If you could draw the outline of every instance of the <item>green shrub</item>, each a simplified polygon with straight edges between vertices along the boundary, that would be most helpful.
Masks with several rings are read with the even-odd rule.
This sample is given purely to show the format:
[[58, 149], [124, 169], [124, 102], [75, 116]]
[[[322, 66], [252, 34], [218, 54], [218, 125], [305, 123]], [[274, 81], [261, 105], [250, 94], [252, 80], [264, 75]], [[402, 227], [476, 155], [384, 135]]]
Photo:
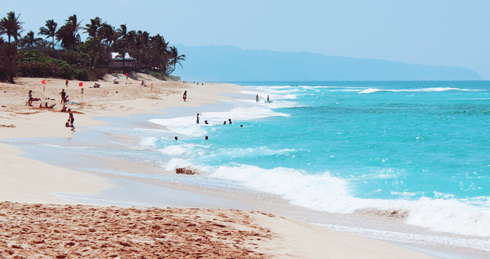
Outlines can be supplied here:
[[54, 59], [47, 57], [43, 52], [35, 50], [30, 51], [22, 51], [23, 58], [20, 60], [19, 67], [18, 76], [35, 77], [59, 77], [67, 79], [71, 79], [73, 71], [72, 67], [66, 62], [62, 60]]
[[61, 77], [66, 79], [70, 79], [72, 78], [73, 70], [71, 66], [66, 62], [62, 60], [60, 60], [54, 59], [49, 62], [51, 63], [55, 63], [58, 68], [60, 76]]
[[86, 70], [84, 69], [73, 69], [73, 78], [82, 81], [89, 81], [89, 76]]

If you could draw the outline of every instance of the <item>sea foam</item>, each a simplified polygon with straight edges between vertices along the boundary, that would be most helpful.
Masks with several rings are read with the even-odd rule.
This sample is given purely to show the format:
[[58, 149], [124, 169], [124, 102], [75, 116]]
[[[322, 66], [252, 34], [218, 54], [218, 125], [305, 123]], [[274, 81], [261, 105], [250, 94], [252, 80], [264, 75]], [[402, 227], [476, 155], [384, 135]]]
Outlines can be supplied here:
[[435, 88], [430, 88], [410, 89], [384, 89], [370, 88], [359, 92], [359, 94], [366, 94], [378, 92], [433, 92], [454, 91], [476, 91], [478, 90], [465, 89], [446, 87], [437, 87]]
[[[394, 200], [372, 199], [363, 199], [351, 196], [349, 192], [349, 180], [335, 177], [326, 172], [322, 174], [312, 175], [302, 171], [286, 168], [263, 169], [255, 166], [241, 165], [239, 166], [223, 166], [216, 168], [210, 176], [223, 179], [237, 181], [245, 187], [256, 190], [278, 195], [289, 201], [293, 205], [305, 207], [315, 210], [334, 213], [352, 213], [358, 210], [365, 209], [407, 211], [406, 223], [431, 229], [437, 231], [486, 237], [490, 237], [490, 202], [486, 202], [480, 206], [473, 206], [463, 200], [451, 199], [434, 199], [423, 197], [416, 200], [400, 199]], [[211, 170], [208, 166], [207, 170]]]
[[229, 111], [219, 112], [206, 112], [200, 113], [200, 124], [196, 124], [196, 117], [192, 116], [188, 116], [166, 119], [151, 119], [150, 122], [163, 126], [175, 133], [192, 137], [205, 136], [208, 132], [203, 121], [207, 120], [209, 124], [207, 126], [219, 125], [226, 121], [228, 122], [228, 119], [232, 119], [232, 121], [244, 121], [272, 117], [276, 116], [289, 117], [289, 114], [282, 113], [273, 111], [272, 108], [266, 107], [262, 105], [256, 105], [252, 106], [247, 106], [237, 107]]

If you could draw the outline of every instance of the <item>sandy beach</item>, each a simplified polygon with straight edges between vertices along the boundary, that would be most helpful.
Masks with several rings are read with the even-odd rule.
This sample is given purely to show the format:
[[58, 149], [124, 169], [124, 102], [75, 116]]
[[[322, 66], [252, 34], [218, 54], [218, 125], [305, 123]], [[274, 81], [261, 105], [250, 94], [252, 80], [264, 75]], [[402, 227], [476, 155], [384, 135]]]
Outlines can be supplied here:
[[[144, 256], [151, 258], [320, 258], [433, 258], [419, 252], [384, 242], [352, 235], [292, 219], [266, 213], [235, 210], [207, 209], [103, 207], [88, 203], [81, 205], [72, 200], [54, 194], [59, 193], [96, 194], [115, 187], [106, 177], [73, 170], [23, 157], [23, 151], [18, 147], [0, 143], [0, 252], [1, 257], [22, 256], [32, 258], [54, 257], [59, 258], [98, 258], [102, 257], [125, 258]], [[137, 74], [137, 78], [126, 80], [123, 75], [106, 75], [106, 81], [98, 82], [101, 88], [89, 88], [97, 82], [84, 82], [83, 93], [77, 81], [70, 81], [67, 88], [62, 79], [46, 79], [45, 92], [40, 78], [18, 78], [16, 84], [0, 84], [0, 139], [50, 137], [71, 138], [74, 132], [64, 126], [69, 114], [61, 112], [60, 91], [65, 88], [71, 103], [67, 106], [74, 111], [76, 131], [83, 131], [83, 127], [108, 124], [95, 118], [100, 117], [125, 117], [136, 114], [158, 113], [166, 107], [197, 107], [230, 99], [226, 94], [240, 94], [240, 86], [225, 84], [203, 84], [161, 81], [144, 74]], [[34, 102], [32, 107], [26, 105], [28, 90], [34, 90], [33, 96], [43, 100]], [[54, 108], [39, 108], [40, 103], [57, 104]], [[188, 101], [183, 103], [182, 92], [188, 90]], [[121, 84], [112, 84], [111, 77], [118, 77]], [[148, 87], [139, 86], [143, 79]]]

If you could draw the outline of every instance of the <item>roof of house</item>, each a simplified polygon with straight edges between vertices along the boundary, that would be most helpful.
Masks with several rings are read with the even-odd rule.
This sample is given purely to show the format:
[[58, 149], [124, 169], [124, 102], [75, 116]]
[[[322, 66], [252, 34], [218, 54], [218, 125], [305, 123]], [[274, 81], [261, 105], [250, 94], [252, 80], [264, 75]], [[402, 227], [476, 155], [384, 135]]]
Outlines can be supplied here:
[[[117, 52], [111, 52], [111, 59], [114, 60], [123, 60], [122, 55], [121, 55]], [[129, 60], [136, 60], [130, 56], [129, 53], [125, 53], [125, 56], [124, 57], [126, 61]]]

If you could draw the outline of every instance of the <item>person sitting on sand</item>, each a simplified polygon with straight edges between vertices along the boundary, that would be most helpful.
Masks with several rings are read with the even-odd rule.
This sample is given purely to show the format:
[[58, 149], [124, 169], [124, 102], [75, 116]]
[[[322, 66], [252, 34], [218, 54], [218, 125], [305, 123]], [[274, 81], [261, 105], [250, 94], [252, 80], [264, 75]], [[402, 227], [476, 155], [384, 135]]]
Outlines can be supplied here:
[[119, 83], [115, 78], [113, 81], [113, 84], [119, 84]]
[[187, 96], [187, 91], [185, 91], [183, 95], [183, 99], [185, 103], [186, 102]]
[[64, 104], [61, 110], [61, 112], [66, 112], [67, 110], [66, 104], [65, 106]]
[[93, 88], [100, 88], [100, 84], [96, 83], [95, 82]]
[[70, 120], [69, 118], [65, 124], [65, 127], [70, 127]]
[[64, 104], [66, 101], [66, 93], [63, 88], [62, 90], [59, 94], [61, 95], [61, 101], [60, 103]]
[[141, 84], [140, 86], [145, 87], [146, 87], [146, 84], [144, 84], [144, 79], [143, 81], [142, 79]]
[[32, 94], [32, 90], [29, 90], [28, 97], [29, 95], [28, 99], [28, 103], [26, 103], [30, 106], [32, 106], [33, 99]]

